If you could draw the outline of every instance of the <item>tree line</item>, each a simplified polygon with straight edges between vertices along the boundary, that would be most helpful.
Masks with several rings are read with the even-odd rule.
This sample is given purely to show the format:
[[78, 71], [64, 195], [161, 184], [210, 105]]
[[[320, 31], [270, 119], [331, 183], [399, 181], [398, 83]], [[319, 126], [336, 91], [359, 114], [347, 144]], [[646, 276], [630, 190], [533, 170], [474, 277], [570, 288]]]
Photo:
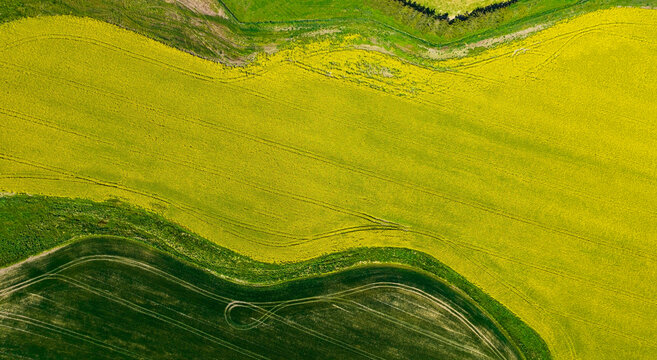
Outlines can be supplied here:
[[429, 7], [412, 0], [394, 0], [401, 3], [405, 6], [407, 6], [423, 14], [438, 20], [447, 20], [450, 24], [459, 21], [464, 21], [472, 17], [477, 17], [496, 10], [507, 7], [512, 4], [517, 2], [519, 0], [510, 0], [479, 7], [465, 14], [456, 15], [453, 19], [449, 19], [449, 13], [437, 13], [435, 9]]

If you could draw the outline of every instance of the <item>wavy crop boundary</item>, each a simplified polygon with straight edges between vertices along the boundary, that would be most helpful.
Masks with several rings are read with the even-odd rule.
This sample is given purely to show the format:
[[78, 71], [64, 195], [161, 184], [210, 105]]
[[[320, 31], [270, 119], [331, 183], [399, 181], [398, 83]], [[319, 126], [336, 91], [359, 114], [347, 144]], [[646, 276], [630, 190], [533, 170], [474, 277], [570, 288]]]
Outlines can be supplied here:
[[376, 264], [398, 266], [427, 274], [451, 286], [481, 309], [495, 321], [527, 359], [550, 359], [551, 355], [547, 345], [537, 333], [501, 304], [457, 273], [433, 257], [421, 252], [403, 248], [357, 248], [327, 255], [301, 262], [277, 264], [259, 262], [217, 245], [157, 215], [116, 200], [112, 200], [100, 203], [87, 200], [25, 195], [5, 195], [0, 198], [0, 267], [13, 266], [45, 252], [91, 237], [104, 237], [108, 239], [127, 239], [151, 246], [193, 266], [208, 270], [220, 277], [239, 283], [255, 285], [269, 285], [324, 275], [350, 269]]
[[[467, 13], [450, 18], [424, 7], [410, 6], [411, 2], [407, 0], [391, 0], [384, 3], [367, 3], [366, 16], [344, 15], [337, 13], [328, 17], [319, 16], [300, 19], [249, 21], [242, 19], [222, 0], [218, 1], [223, 10], [224, 16], [209, 16], [172, 3], [163, 3], [158, 6], [140, 8], [118, 7], [113, 1], [101, 0], [91, 8], [77, 0], [71, 0], [66, 4], [52, 3], [39, 0], [19, 1], [14, 0], [0, 6], [0, 23], [27, 17], [62, 15], [89, 17], [116, 25], [200, 57], [233, 65], [245, 65], [254, 60], [258, 54], [267, 53], [309, 42], [319, 37], [340, 41], [346, 36], [356, 34], [361, 35], [360, 43], [406, 59], [424, 63], [432, 61], [427, 54], [426, 49], [455, 49], [467, 45], [477, 45], [480, 41], [524, 31], [511, 37], [523, 36], [537, 26], [543, 26], [590, 12], [615, 6], [642, 6], [654, 4], [654, 0], [582, 0], [576, 1], [508, 0], [475, 9]], [[473, 48], [466, 47], [466, 51], [446, 52], [446, 57], [461, 57]]]

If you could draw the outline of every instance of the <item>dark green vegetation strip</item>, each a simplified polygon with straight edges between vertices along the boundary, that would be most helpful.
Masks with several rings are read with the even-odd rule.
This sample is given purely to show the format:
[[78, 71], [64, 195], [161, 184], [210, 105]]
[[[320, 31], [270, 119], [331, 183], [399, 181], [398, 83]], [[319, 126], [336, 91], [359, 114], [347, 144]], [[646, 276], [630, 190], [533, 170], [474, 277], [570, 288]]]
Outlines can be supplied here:
[[6, 266], [57, 246], [67, 243], [72, 238], [89, 235], [112, 235], [138, 240], [173, 255], [178, 258], [232, 279], [261, 284], [270, 284], [329, 273], [349, 268], [359, 264], [376, 262], [403, 265], [435, 275], [466, 294], [496, 320], [528, 359], [550, 359], [549, 350], [541, 337], [506, 308], [455, 272], [432, 257], [417, 251], [395, 248], [361, 248], [339, 253], [335, 253], [299, 263], [273, 264], [258, 262], [218, 246], [156, 215], [127, 205], [118, 201], [97, 202], [37, 196], [15, 195], [0, 197], [0, 266]]
[[[148, 0], [8, 0], [0, 3], [0, 22], [41, 15], [72, 15], [89, 17], [114, 24], [142, 34], [177, 48], [209, 59], [238, 64], [251, 59], [256, 52], [291, 46], [290, 38], [299, 42], [310, 41], [318, 36], [327, 37], [341, 36], [326, 29], [338, 30], [340, 34], [362, 34], [361, 42], [380, 46], [400, 56], [424, 63], [426, 47], [456, 46], [514, 32], [539, 24], [549, 23], [599, 9], [617, 6], [648, 6], [657, 4], [656, 0], [520, 0], [501, 8], [495, 6], [474, 12], [474, 16], [463, 16], [452, 21], [428, 12], [423, 12], [396, 0], [329, 0], [318, 3], [313, 0], [226, 0], [218, 2], [211, 0], [180, 1]], [[201, 11], [181, 5], [185, 3], [220, 4], [224, 7], [223, 14]]]
[[481, 16], [486, 14], [506, 7], [517, 2], [519, 0], [511, 0], [494, 3], [489, 5], [477, 8], [464, 14], [459, 14], [450, 19], [450, 14], [446, 13], [439, 13], [434, 8], [427, 7], [412, 0], [393, 0], [400, 2], [406, 6], [410, 7], [417, 11], [434, 19], [439, 20], [447, 21], [451, 24], [457, 21], [464, 21], [470, 18]]
[[42, 359], [137, 358], [191, 358], [216, 359], [224, 358], [287, 359], [329, 358], [370, 359], [393, 358], [416, 359], [520, 359], [517, 350], [489, 318], [468, 300], [445, 284], [427, 275], [395, 267], [371, 266], [264, 287], [241, 285], [222, 280], [143, 244], [115, 237], [91, 237], [0, 273], [0, 340], [5, 352]]

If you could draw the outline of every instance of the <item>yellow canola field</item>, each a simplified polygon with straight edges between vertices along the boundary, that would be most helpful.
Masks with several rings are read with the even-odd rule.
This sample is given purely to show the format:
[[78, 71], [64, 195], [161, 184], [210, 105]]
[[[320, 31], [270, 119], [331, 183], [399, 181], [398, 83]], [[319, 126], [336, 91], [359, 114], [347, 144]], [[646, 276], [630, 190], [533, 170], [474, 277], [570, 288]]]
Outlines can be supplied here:
[[506, 44], [473, 57], [436, 63], [436, 69], [421, 68], [379, 53], [350, 49], [347, 44], [318, 43], [264, 58], [241, 70], [204, 61], [116, 27], [86, 19], [59, 17], [22, 20], [0, 26], [0, 190], [103, 200], [114, 196], [152, 210], [221, 245], [263, 261], [295, 261], [357, 246], [396, 246], [417, 249], [433, 255], [493, 296], [539, 332], [557, 359], [653, 359], [657, 357], [657, 250], [657, 66], [657, 11], [623, 8], [592, 13], [557, 25], [524, 40]]

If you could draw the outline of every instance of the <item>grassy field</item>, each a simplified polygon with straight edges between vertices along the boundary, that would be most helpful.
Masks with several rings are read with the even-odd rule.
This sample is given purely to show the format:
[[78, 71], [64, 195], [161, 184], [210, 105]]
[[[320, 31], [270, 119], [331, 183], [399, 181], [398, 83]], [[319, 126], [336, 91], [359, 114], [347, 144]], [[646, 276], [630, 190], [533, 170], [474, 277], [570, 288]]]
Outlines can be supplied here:
[[494, 297], [540, 333], [556, 358], [653, 358], [657, 353], [654, 292], [657, 279], [654, 218], [656, 160], [654, 129], [657, 71], [645, 65], [656, 61], [657, 13], [651, 10], [617, 9], [590, 14], [548, 29], [536, 35], [472, 57], [438, 63], [433, 69], [414, 66], [383, 54], [354, 50], [346, 44], [323, 42], [280, 52], [241, 69], [228, 68], [192, 57], [126, 31], [91, 20], [62, 17], [20, 21], [0, 26], [0, 132], [0, 190], [95, 199], [117, 197], [155, 211], [232, 250], [263, 261], [296, 261], [354, 247], [393, 246], [421, 250], [437, 258]]
[[474, 305], [448, 286], [420, 273], [393, 267], [362, 267], [338, 273], [265, 287], [252, 287], [228, 282], [178, 261], [162, 253], [134, 242], [115, 238], [97, 237], [80, 241], [0, 272], [0, 341], [4, 343], [0, 358], [16, 356], [46, 359], [79, 358], [188, 358], [192, 353], [194, 358], [269, 359], [295, 359], [322, 358], [329, 354], [332, 358], [379, 359], [395, 357], [414, 358], [471, 359], [521, 359], [520, 355], [495, 324]]
[[[300, 20], [334, 19], [347, 18], [379, 18], [383, 21], [400, 26], [391, 21], [395, 16], [382, 17], [383, 14], [390, 15], [386, 9], [396, 8], [404, 11], [404, 9], [410, 14], [412, 9], [407, 6], [400, 6], [399, 1], [393, 0], [326, 0], [322, 1], [306, 0], [276, 1], [260, 0], [221, 0], [224, 5], [242, 22], [289, 21]], [[491, 0], [417, 0], [416, 3], [434, 10], [438, 14], [448, 14], [452, 16], [467, 13], [477, 8], [486, 6], [501, 1]]]

